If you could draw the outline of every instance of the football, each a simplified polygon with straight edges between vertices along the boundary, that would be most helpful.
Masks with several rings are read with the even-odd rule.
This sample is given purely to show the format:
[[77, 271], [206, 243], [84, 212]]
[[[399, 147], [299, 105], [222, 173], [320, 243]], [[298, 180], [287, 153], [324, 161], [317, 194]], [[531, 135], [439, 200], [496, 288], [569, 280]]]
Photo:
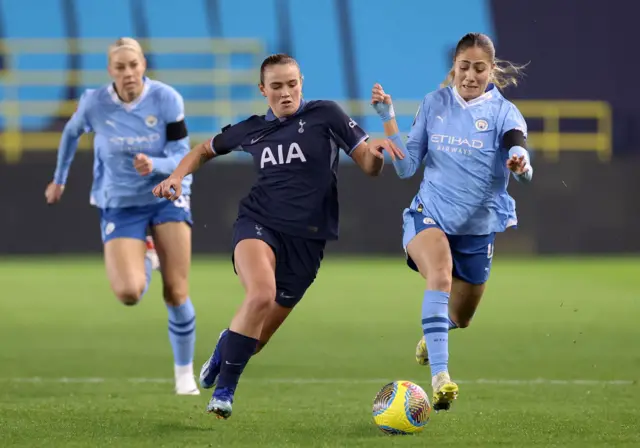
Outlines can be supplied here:
[[373, 405], [373, 416], [375, 424], [385, 433], [391, 435], [403, 435], [421, 432], [429, 421], [431, 410], [431, 405], [428, 396], [420, 386], [410, 381], [395, 381], [384, 386], [375, 397]]

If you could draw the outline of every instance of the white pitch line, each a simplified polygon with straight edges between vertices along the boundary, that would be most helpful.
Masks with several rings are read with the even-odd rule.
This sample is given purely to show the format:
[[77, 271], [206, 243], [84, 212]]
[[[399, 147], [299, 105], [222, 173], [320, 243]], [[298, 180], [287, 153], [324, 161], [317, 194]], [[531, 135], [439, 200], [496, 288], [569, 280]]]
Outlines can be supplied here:
[[[490, 379], [454, 380], [460, 384], [493, 385], [524, 386], [535, 385], [575, 385], [588, 386], [621, 385], [627, 386], [636, 384], [637, 380], [599, 380], [577, 379], [568, 380], [540, 378], [536, 379]], [[106, 383], [157, 383], [161, 384], [173, 383], [173, 379], [169, 378], [111, 378], [89, 377], [84, 378], [62, 377], [57, 378], [37, 377], [0, 378], [0, 382], [31, 383], [91, 384]], [[365, 378], [361, 379], [345, 378], [243, 378], [242, 383], [275, 384], [298, 384], [302, 385], [325, 384], [379, 384], [383, 385], [391, 381], [390, 379], [383, 379]], [[421, 381], [410, 380], [418, 383]]]

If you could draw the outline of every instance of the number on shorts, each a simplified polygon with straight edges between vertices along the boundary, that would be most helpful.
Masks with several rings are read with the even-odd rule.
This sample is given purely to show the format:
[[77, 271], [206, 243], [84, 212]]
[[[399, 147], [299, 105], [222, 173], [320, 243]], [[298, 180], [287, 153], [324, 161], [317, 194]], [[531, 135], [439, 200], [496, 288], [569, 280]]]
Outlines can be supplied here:
[[494, 249], [494, 245], [491, 243], [488, 244], [487, 254], [487, 258], [492, 258], [493, 256]]
[[186, 196], [184, 195], [182, 196], [181, 196], [173, 202], [176, 207], [182, 208], [187, 210], [190, 209], [190, 196]]

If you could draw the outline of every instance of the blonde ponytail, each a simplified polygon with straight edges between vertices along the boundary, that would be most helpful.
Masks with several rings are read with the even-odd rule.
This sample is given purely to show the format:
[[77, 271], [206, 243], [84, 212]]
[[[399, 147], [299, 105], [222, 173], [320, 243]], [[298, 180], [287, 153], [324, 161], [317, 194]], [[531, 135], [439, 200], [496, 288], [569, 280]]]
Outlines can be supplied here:
[[446, 77], [440, 85], [441, 88], [447, 87], [451, 85], [453, 82], [455, 75], [455, 69], [452, 67]]
[[490, 82], [494, 83], [498, 88], [503, 89], [511, 85], [517, 86], [519, 82], [519, 78], [524, 75], [524, 68], [529, 64], [521, 65], [517, 65], [511, 62], [497, 59], [494, 60], [495, 65], [490, 80]]

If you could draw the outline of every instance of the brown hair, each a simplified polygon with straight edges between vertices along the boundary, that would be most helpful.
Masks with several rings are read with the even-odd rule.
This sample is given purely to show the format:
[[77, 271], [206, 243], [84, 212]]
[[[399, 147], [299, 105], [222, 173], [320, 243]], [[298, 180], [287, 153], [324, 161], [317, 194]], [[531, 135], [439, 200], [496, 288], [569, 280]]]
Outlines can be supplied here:
[[[517, 65], [508, 61], [499, 60], [495, 56], [495, 48], [493, 42], [487, 35], [480, 33], [468, 33], [460, 39], [456, 47], [453, 59], [454, 65], [456, 57], [462, 52], [469, 48], [478, 47], [482, 49], [489, 57], [490, 61], [495, 65], [491, 74], [490, 82], [495, 84], [499, 88], [503, 89], [510, 85], [517, 86], [519, 77], [524, 74], [523, 71], [527, 64], [523, 65]], [[440, 86], [445, 87], [452, 84], [454, 78], [455, 70], [453, 66], [446, 78]]]
[[261, 65], [260, 72], [260, 84], [264, 84], [264, 72], [269, 66], [278, 65], [294, 64], [300, 72], [299, 66], [296, 60], [292, 57], [287, 54], [281, 53], [271, 55], [264, 59]]

